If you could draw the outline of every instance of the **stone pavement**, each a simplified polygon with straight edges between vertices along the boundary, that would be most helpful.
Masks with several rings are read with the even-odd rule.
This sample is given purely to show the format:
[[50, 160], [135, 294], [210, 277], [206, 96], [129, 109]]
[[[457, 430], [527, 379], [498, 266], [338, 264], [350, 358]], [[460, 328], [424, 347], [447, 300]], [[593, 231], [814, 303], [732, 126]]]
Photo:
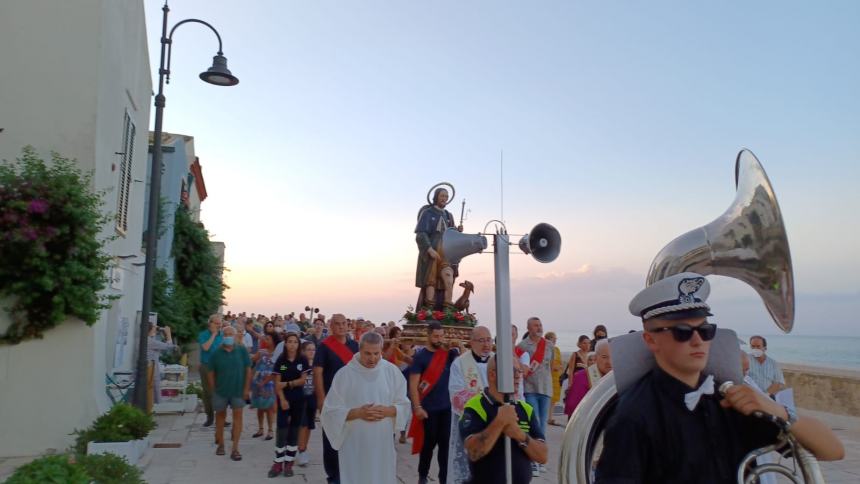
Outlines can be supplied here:
[[[266, 475], [273, 456], [274, 442], [250, 438], [256, 429], [256, 412], [246, 411], [243, 436], [240, 442], [240, 450], [243, 455], [243, 461], [234, 462], [229, 459], [229, 445], [226, 456], [215, 456], [214, 431], [210, 428], [200, 427], [205, 418], [200, 414], [187, 414], [183, 416], [157, 416], [159, 427], [152, 435], [153, 442], [182, 443], [180, 448], [152, 448], [140, 464], [145, 470], [145, 479], [152, 484], [176, 483], [198, 483], [273, 482]], [[846, 448], [846, 457], [843, 461], [820, 464], [827, 482], [833, 484], [856, 484], [860, 482], [860, 420], [812, 412], [802, 412], [814, 414], [829, 423], [841, 438]], [[310, 464], [306, 467], [295, 467], [295, 476], [288, 478], [279, 477], [277, 482], [316, 483], [325, 483], [325, 475], [322, 464], [322, 446], [320, 429], [312, 432], [309, 448]], [[550, 426], [547, 433], [550, 452], [548, 472], [531, 481], [540, 484], [557, 482], [557, 469], [563, 432], [563, 427]], [[417, 483], [418, 458], [409, 454], [409, 444], [394, 443], [398, 455], [397, 472], [398, 480], [403, 483]], [[434, 462], [430, 472], [431, 482], [438, 482], [435, 478], [437, 467]], [[565, 421], [563, 414], [556, 420]]]
[[[153, 443], [182, 444], [177, 448], [151, 448], [138, 464], [143, 468], [146, 481], [152, 484], [177, 483], [198, 483], [275, 482], [265, 476], [273, 458], [273, 442], [250, 438], [256, 429], [256, 412], [246, 411], [244, 431], [239, 447], [245, 459], [239, 462], [232, 462], [228, 456], [215, 456], [214, 433], [213, 428], [202, 428], [204, 417], [196, 413], [157, 416], [158, 427], [150, 436]], [[815, 412], [800, 411], [817, 416], [831, 426], [845, 445], [846, 455], [842, 461], [821, 464], [826, 481], [831, 484], [860, 484], [860, 419]], [[296, 475], [291, 478], [278, 477], [277, 482], [325, 483], [325, 475], [322, 464], [321, 432], [317, 429], [311, 435], [310, 448], [310, 463], [306, 468], [295, 467]], [[551, 426], [548, 430], [548, 441], [550, 448], [549, 471], [531, 482], [542, 484], [557, 482], [557, 471], [563, 428]], [[398, 455], [397, 473], [400, 483], [417, 483], [417, 456], [409, 455], [409, 444], [395, 444]], [[34, 457], [0, 458], [0, 481], [4, 481], [17, 467], [31, 461]], [[436, 464], [431, 467], [431, 482], [435, 482]]]

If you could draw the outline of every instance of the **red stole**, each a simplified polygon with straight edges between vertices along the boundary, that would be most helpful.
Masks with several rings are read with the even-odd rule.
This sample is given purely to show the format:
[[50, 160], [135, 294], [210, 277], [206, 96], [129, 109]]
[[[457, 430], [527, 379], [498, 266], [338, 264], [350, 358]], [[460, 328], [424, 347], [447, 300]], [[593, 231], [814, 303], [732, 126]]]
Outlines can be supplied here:
[[321, 343], [326, 346], [340, 358], [345, 366], [352, 359], [354, 354], [350, 348], [345, 344], [337, 340], [333, 335], [325, 338]]
[[531, 354], [530, 367], [535, 368], [543, 363], [546, 347], [546, 338], [541, 338], [533, 355]]
[[514, 346], [514, 355], [519, 359], [525, 351], [521, 348], [517, 346]]
[[[448, 350], [441, 348], [436, 350], [427, 368], [421, 375], [418, 386], [419, 397], [422, 401], [435, 386], [444, 371], [448, 357]], [[424, 429], [423, 422], [413, 413], [412, 419], [409, 430], [409, 435], [412, 439], [412, 454], [420, 453], [423, 446], [424, 434]]]

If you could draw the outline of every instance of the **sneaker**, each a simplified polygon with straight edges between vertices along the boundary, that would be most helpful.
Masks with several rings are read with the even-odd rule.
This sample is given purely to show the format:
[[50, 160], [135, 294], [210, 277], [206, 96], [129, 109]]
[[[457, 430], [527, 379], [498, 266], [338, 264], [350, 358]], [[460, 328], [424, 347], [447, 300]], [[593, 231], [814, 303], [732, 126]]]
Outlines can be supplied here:
[[204, 427], [210, 427], [214, 422], [213, 418], [209, 417], [207, 417], [207, 418], [203, 424], [201, 425]]
[[283, 463], [279, 462], [275, 462], [272, 466], [268, 473], [268, 477], [271, 478], [278, 477], [276, 476], [280, 475], [283, 469]]
[[283, 473], [284, 477], [290, 477], [294, 475], [292, 467], [293, 467], [293, 463], [291, 462], [287, 462], [284, 467]]
[[535, 463], [533, 463], [531, 464], [532, 472], [532, 477], [540, 477], [540, 472], [539, 465]]
[[309, 461], [309, 457], [307, 452], [306, 451], [304, 452], [300, 452], [297, 457], [296, 462], [297, 465], [303, 467], [308, 465]]

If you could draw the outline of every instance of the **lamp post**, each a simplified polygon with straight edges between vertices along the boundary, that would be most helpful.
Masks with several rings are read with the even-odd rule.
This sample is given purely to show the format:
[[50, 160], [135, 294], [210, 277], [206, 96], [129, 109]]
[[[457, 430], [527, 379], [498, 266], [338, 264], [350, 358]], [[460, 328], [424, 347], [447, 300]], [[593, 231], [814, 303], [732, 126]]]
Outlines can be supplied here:
[[163, 91], [165, 82], [169, 83], [173, 32], [181, 25], [188, 23], [198, 23], [206, 26], [213, 31], [217, 38], [219, 46], [211, 67], [199, 75], [200, 79], [208, 83], [219, 86], [234, 86], [240, 81], [227, 69], [227, 59], [223, 56], [221, 39], [217, 30], [208, 23], [197, 19], [185, 19], [175, 24], [168, 34], [167, 28], [169, 8], [165, 0], [163, 11], [158, 89], [154, 103], [156, 109], [152, 161], [150, 179], [149, 211], [147, 220], [146, 249], [143, 297], [139, 334], [138, 358], [136, 367], [134, 400], [137, 407], [145, 410], [147, 399], [147, 389], [146, 380], [148, 336], [149, 330], [149, 315], [152, 305], [152, 287], [157, 257], [157, 226], [160, 197], [162, 158], [162, 129], [165, 98]]

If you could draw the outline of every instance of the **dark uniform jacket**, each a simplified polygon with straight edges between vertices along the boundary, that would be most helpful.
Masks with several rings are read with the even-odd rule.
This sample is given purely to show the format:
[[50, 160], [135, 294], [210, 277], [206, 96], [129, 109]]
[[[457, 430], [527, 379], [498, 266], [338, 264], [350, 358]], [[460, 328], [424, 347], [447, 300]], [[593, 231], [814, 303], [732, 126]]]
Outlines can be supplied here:
[[687, 408], [684, 401], [685, 394], [694, 390], [657, 367], [621, 394], [605, 431], [603, 449], [596, 472], [596, 483], [702, 483], [735, 483], [739, 463], [749, 451], [775, 442], [778, 432], [776, 426], [762, 419], [744, 416], [731, 409], [725, 409], [719, 406], [719, 395], [704, 395], [692, 412]]
[[[464, 412], [459, 424], [460, 435], [464, 441], [468, 436], [484, 431], [497, 415], [500, 404], [490, 397], [485, 391], [468, 400], [464, 407]], [[479, 484], [483, 483], [492, 484], [504, 483], [506, 478], [506, 471], [504, 445], [505, 435], [501, 434], [495, 445], [487, 455], [475, 462], [470, 462], [471, 477], [470, 484]], [[512, 476], [512, 483], [517, 484], [524, 484], [531, 481], [531, 461], [522, 448], [513, 441], [511, 446]], [[519, 427], [533, 439], [545, 440], [544, 434], [540, 430], [532, 407], [524, 401], [518, 401], [516, 407]]]

